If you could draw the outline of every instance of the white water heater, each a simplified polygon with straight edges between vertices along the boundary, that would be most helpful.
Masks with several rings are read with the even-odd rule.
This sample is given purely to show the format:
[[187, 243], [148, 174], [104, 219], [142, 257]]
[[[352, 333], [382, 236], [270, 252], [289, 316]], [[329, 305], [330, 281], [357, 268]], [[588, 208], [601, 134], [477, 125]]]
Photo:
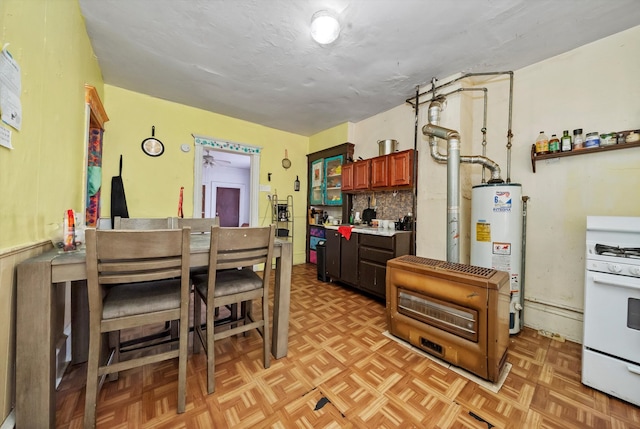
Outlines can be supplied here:
[[520, 303], [521, 283], [523, 212], [522, 204], [522, 190], [520, 184], [502, 184], [487, 184], [477, 185], [472, 188], [471, 235], [471, 251], [470, 264], [477, 266], [509, 272], [511, 296], [510, 300], [510, 318], [509, 331], [511, 335], [520, 332], [520, 320], [522, 307]]

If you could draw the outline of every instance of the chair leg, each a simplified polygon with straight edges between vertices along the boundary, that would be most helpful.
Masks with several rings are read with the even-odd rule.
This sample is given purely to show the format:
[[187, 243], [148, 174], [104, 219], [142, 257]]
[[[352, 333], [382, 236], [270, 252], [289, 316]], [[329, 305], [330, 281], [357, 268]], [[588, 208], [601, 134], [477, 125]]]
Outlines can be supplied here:
[[263, 331], [263, 351], [264, 367], [269, 369], [270, 365], [271, 349], [271, 345], [269, 323], [269, 300], [267, 296], [263, 296], [262, 301], [262, 314], [264, 322]]
[[[109, 349], [114, 348], [112, 363], [116, 363], [120, 361], [120, 352], [121, 334], [120, 336], [121, 331], [113, 331], [108, 333], [108, 339]], [[107, 375], [107, 380], [111, 382], [113, 381], [117, 381], [119, 377], [119, 372], [114, 372]]]
[[214, 334], [214, 302], [210, 303], [207, 303], [206, 310], [206, 336], [207, 372], [207, 385], [208, 393], [211, 394], [215, 392], [215, 365]]
[[95, 428], [96, 420], [96, 413], [98, 390], [98, 372], [100, 356], [101, 342], [101, 335], [98, 328], [96, 328], [90, 334], [90, 335], [87, 369], [87, 378], [85, 396], [84, 428]]
[[201, 344], [200, 335], [202, 335], [201, 320], [201, 315], [202, 301], [200, 296], [197, 291], [194, 291], [193, 297], [194, 305], [194, 318], [193, 345], [192, 343], [193, 354], [198, 354], [201, 349]]
[[186, 406], [186, 390], [187, 368], [188, 351], [189, 315], [189, 311], [187, 310], [186, 314], [183, 314], [179, 323], [179, 355], [178, 398], [177, 413], [184, 413]]

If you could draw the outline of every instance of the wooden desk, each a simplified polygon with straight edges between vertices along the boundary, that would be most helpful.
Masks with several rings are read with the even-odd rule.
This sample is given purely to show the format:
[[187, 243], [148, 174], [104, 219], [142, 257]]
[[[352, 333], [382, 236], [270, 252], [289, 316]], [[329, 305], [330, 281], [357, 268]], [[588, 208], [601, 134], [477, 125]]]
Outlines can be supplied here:
[[[86, 256], [84, 251], [64, 254], [59, 254], [55, 249], [20, 263], [17, 268], [16, 371], [16, 427], [26, 429], [55, 428], [55, 389], [56, 367], [55, 346], [56, 334], [55, 329], [56, 311], [54, 287], [57, 283], [72, 281], [72, 287], [86, 286]], [[292, 243], [276, 239], [274, 250], [276, 261], [273, 315], [272, 352], [276, 360], [287, 355], [292, 263]], [[191, 267], [200, 267], [208, 265], [209, 236], [193, 234], [191, 240], [191, 250], [190, 263]]]

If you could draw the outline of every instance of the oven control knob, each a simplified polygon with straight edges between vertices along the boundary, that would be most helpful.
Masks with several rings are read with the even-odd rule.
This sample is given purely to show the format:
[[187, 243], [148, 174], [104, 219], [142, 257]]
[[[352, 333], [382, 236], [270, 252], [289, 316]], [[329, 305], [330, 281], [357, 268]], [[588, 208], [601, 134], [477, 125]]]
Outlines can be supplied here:
[[635, 276], [640, 276], [640, 266], [631, 266], [629, 269], [630, 273]]
[[609, 266], [608, 267], [609, 271], [615, 273], [619, 273], [622, 271], [622, 267], [619, 264], [611, 263], [607, 265]]

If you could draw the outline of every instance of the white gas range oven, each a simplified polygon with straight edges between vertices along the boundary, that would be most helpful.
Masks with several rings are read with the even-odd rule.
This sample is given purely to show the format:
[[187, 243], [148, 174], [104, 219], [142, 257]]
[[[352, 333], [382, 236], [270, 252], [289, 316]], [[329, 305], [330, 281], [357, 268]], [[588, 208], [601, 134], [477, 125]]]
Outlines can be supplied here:
[[640, 406], [640, 217], [587, 216], [584, 327], [582, 361], [582, 383], [618, 398]]

